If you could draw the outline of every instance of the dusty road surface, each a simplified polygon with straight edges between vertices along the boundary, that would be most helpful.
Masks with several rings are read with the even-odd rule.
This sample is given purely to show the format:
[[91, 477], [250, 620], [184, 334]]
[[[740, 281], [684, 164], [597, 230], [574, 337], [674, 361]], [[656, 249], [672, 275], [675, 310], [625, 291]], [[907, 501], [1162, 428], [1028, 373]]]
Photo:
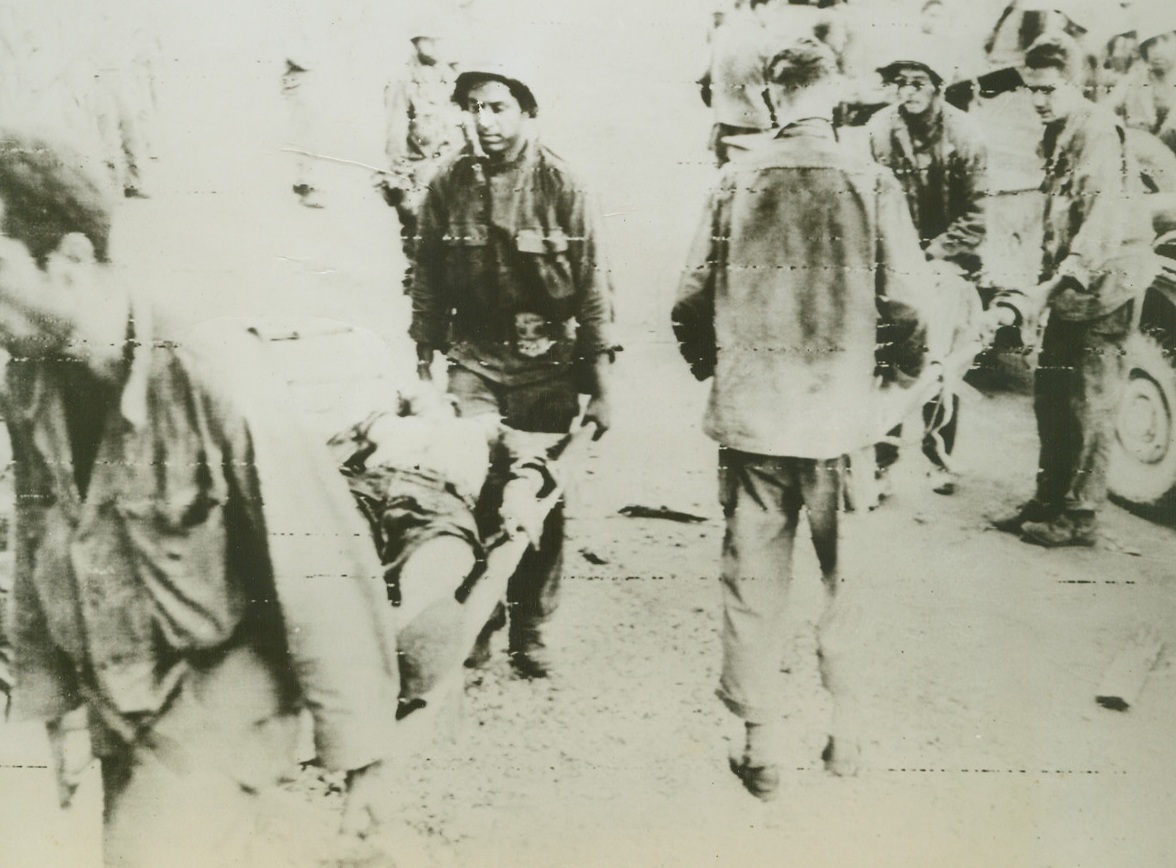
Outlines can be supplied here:
[[[1109, 509], [1099, 547], [1048, 552], [986, 529], [985, 515], [1029, 493], [1036, 445], [1028, 397], [1014, 391], [965, 394], [958, 456], [963, 478], [953, 498], [930, 493], [918, 449], [907, 448], [895, 474], [894, 495], [880, 510], [844, 519], [845, 589], [859, 613], [854, 681], [865, 710], [864, 769], [856, 779], [830, 778], [820, 763], [830, 712], [815, 669], [811, 628], [817, 605], [816, 561], [801, 545], [796, 571], [794, 632], [781, 684], [788, 698], [787, 766], [781, 799], [767, 806], [749, 797], [726, 768], [727, 744], [739, 731], [713, 695], [719, 667], [717, 568], [722, 526], [715, 498], [715, 447], [698, 430], [705, 393], [678, 359], [666, 324], [670, 299], [711, 171], [703, 146], [709, 121], [691, 85], [700, 64], [706, 3], [488, 3], [480, 13], [508, 32], [516, 19], [544, 37], [536, 68], [546, 71], [542, 121], [547, 139], [599, 189], [618, 294], [621, 337], [615, 429], [582, 462], [572, 500], [565, 597], [552, 631], [556, 673], [544, 682], [512, 679], [500, 644], [490, 667], [469, 677], [461, 709], [400, 777], [401, 821], [389, 834], [397, 865], [479, 866], [1108, 866], [1163, 868], [1176, 859], [1176, 752], [1171, 749], [1176, 706], [1176, 533], [1115, 508]], [[331, 315], [381, 333], [410, 372], [394, 215], [370, 192], [368, 172], [339, 162], [324, 166], [328, 204], [321, 212], [296, 206], [276, 89], [282, 49], [277, 17], [178, 15], [169, 22], [173, 63], [163, 81], [151, 199], [124, 205], [118, 231], [129, 278], [146, 283], [189, 321], [225, 314]], [[34, 728], [12, 724], [0, 728], [0, 864], [20, 867], [98, 865], [98, 783], [91, 772], [70, 815], [56, 813], [44, 747]], [[1105, 710], [1093, 701], [1102, 673], [1142, 626], [1154, 629], [1167, 644], [1135, 705], [1125, 712]], [[274, 805], [299, 817], [310, 854], [337, 822], [341, 783], [309, 766]], [[341, 108], [335, 155], [363, 163], [379, 159], [378, 62]], [[704, 517], [698, 524], [627, 518], [617, 512], [629, 504], [665, 506]]]

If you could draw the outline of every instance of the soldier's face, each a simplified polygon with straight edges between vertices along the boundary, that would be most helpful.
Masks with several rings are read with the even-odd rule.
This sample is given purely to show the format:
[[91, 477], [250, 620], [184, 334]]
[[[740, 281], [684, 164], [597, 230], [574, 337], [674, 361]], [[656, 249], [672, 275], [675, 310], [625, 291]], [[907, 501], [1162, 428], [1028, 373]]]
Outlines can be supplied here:
[[485, 81], [476, 84], [470, 88], [465, 109], [474, 118], [476, 132], [482, 148], [488, 155], [498, 155], [511, 152], [517, 147], [523, 132], [526, 115], [506, 84], [498, 81]]
[[1066, 120], [1080, 104], [1084, 98], [1080, 89], [1068, 80], [1062, 71], [1056, 68], [1036, 69], [1023, 68], [1020, 74], [1031, 95], [1034, 108], [1043, 122], [1047, 124]]
[[899, 67], [893, 80], [899, 103], [907, 114], [921, 115], [929, 110], [937, 90], [930, 76], [925, 70], [914, 67]]
[[1163, 75], [1176, 70], [1176, 32], [1170, 32], [1149, 40], [1141, 46], [1141, 52], [1144, 60], [1155, 74]]

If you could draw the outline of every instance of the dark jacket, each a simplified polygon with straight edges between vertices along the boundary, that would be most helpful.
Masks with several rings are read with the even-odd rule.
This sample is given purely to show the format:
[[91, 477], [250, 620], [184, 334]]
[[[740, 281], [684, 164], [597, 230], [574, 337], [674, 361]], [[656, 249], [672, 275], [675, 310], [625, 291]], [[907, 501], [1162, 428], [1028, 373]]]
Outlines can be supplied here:
[[987, 153], [978, 129], [965, 113], [938, 100], [924, 134], [916, 136], [897, 105], [882, 110], [872, 118], [867, 127], [874, 159], [892, 170], [903, 187], [915, 226], [929, 258], [954, 262], [968, 272], [977, 272], [980, 266], [979, 251], [985, 235], [985, 199], [987, 191]]
[[537, 382], [560, 375], [573, 363], [616, 348], [609, 333], [613, 319], [612, 285], [599, 250], [600, 233], [586, 193], [559, 156], [532, 140], [512, 163], [496, 167], [466, 150], [441, 168], [431, 183], [421, 212], [413, 288], [413, 317], [409, 334], [416, 343], [445, 350], [451, 360], [488, 378], [507, 384]]

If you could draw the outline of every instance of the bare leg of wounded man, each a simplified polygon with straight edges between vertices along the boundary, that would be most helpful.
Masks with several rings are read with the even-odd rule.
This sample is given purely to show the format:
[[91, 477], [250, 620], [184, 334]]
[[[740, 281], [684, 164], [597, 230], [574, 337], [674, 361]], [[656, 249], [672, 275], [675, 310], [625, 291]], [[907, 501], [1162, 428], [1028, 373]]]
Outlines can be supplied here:
[[397, 612], [401, 679], [402, 713], [413, 710], [413, 705], [459, 667], [469, 649], [464, 626], [467, 613], [456, 597], [457, 590], [476, 567], [475, 553], [467, 542], [455, 536], [440, 536], [423, 543], [405, 562], [399, 576], [401, 599]]
[[[478, 567], [475, 553], [467, 541], [447, 534], [422, 543], [407, 560], [399, 572], [398, 641], [401, 664], [402, 713], [408, 713], [416, 702], [448, 675], [458, 670], [470, 651], [473, 621], [489, 616], [492, 627], [502, 627], [502, 612], [471, 611], [478, 595], [459, 602], [457, 592]], [[551, 521], [544, 522], [538, 495], [545, 479], [529, 474], [511, 479], [504, 494], [504, 519], [509, 533], [527, 526], [535, 534], [541, 526], [543, 538], [549, 533]], [[523, 631], [532, 626], [539, 614], [526, 610], [512, 616], [510, 629]], [[508, 586], [507, 597], [513, 603], [512, 589], [529, 561], [542, 553], [528, 550]], [[562, 541], [562, 512], [558, 504], [553, 511]]]

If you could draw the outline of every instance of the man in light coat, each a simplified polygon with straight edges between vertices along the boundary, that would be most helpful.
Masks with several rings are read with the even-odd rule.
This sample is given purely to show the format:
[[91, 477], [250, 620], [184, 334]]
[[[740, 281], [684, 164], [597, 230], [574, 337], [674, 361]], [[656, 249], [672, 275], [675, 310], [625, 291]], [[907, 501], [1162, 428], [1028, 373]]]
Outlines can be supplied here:
[[[703, 428], [719, 445], [719, 494], [727, 525], [722, 557], [723, 663], [718, 696], [745, 725], [746, 744], [730, 765], [747, 790], [763, 800], [775, 797], [779, 786], [779, 668], [794, 541], [802, 507], [807, 514], [828, 600], [818, 633], [823, 678], [835, 701], [828, 766], [836, 774], [853, 774], [857, 764], [856, 724], [845, 686], [845, 647], [850, 638], [839, 601], [838, 522], [843, 456], [875, 442], [880, 430], [871, 409], [877, 398], [875, 345], [881, 310], [921, 345], [918, 303], [930, 278], [900, 186], [889, 171], [847, 150], [836, 139], [831, 119], [838, 97], [835, 54], [823, 43], [807, 37], [777, 53], [766, 68], [781, 129], [725, 168], [705, 210], [672, 316], [683, 354], [698, 379], [714, 377]], [[918, 350], [908, 354], [908, 374], [919, 366]]]

